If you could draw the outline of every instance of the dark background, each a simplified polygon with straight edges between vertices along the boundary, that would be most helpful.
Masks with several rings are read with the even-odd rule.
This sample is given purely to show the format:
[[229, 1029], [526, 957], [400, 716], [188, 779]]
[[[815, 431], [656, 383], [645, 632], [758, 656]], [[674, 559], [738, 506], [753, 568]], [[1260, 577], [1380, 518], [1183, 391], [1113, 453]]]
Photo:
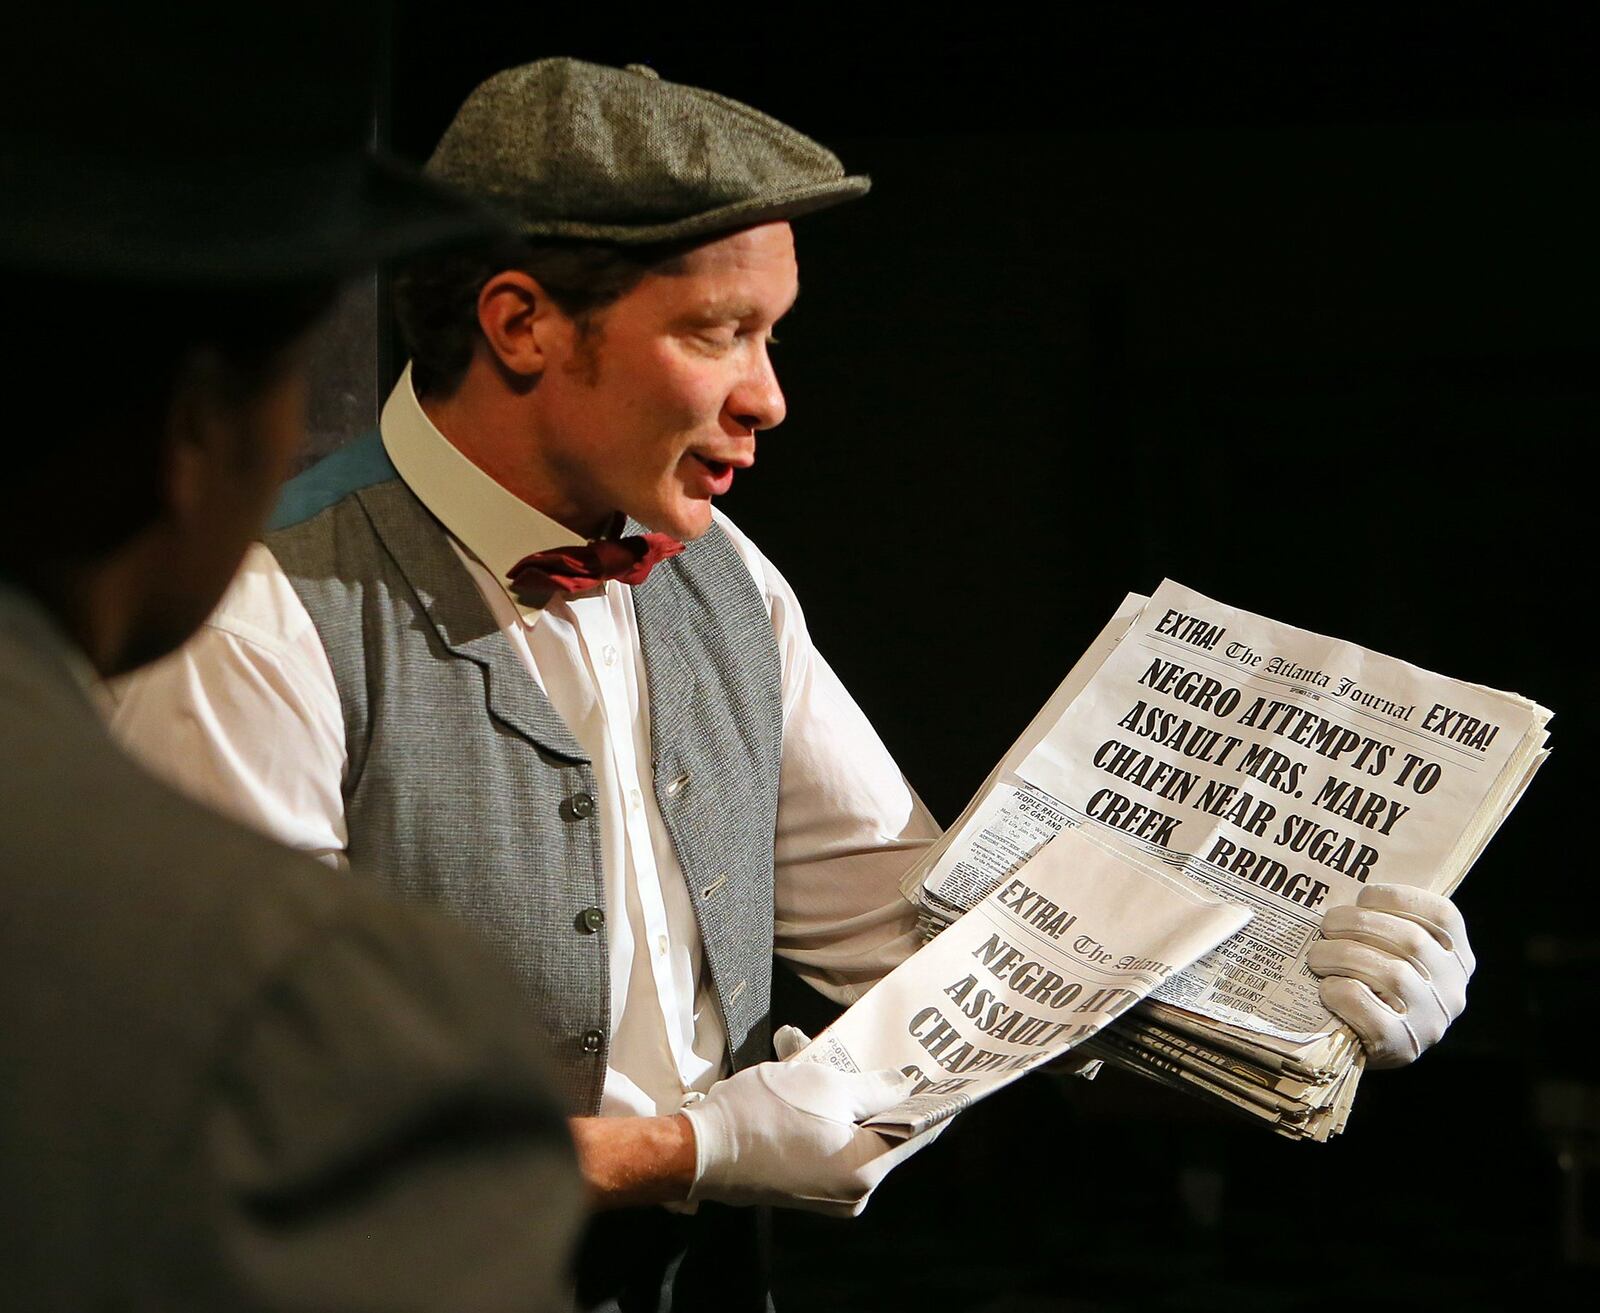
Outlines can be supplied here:
[[1581, 1169], [1594, 1150], [1596, 1060], [1583, 1051], [1600, 938], [1586, 928], [1592, 861], [1579, 794], [1593, 721], [1586, 643], [1589, 446], [1600, 420], [1596, 29], [1571, 9], [1506, 8], [1489, 17], [1458, 6], [1094, 5], [1056, 10], [878, 8], [611, 11], [398, 3], [385, 38], [391, 80], [380, 128], [398, 154], [423, 159], [470, 87], [496, 69], [554, 53], [630, 63], [752, 103], [820, 139], [875, 182], [867, 200], [798, 224], [804, 293], [777, 350], [791, 415], [724, 505], [796, 585], [815, 636], [940, 820], [948, 822], [1126, 592], [1173, 577], [1223, 601], [1536, 699], [1555, 710], [1555, 755], [1458, 896], [1480, 959], [1467, 1015], [1417, 1069], [1367, 1079], [1346, 1137], [1328, 1146], [1290, 1145], [1116, 1073], [1070, 1088], [1034, 1079], [981, 1107], [885, 1185], [858, 1223], [779, 1217], [778, 1277], [788, 1307], [1036, 1309], [1393, 1306], [1507, 1307], [1553, 1285], [1585, 1289], [1578, 1229], [1596, 1234]]

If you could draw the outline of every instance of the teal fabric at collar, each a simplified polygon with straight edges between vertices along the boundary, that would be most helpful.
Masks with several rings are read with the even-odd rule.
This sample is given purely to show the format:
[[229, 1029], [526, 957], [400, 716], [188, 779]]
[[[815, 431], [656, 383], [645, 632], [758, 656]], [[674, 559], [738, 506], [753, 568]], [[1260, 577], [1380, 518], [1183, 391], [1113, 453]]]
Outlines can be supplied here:
[[374, 429], [337, 450], [285, 484], [266, 528], [269, 532], [304, 522], [338, 502], [350, 493], [399, 477], [385, 449], [379, 431]]

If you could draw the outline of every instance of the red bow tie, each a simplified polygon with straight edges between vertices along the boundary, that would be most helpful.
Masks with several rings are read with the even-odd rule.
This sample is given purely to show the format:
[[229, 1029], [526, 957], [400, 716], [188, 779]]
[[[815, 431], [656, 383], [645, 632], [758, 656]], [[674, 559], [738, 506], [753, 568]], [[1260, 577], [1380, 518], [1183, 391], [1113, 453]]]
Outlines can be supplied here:
[[614, 579], [632, 586], [643, 582], [657, 564], [683, 551], [684, 544], [662, 533], [649, 533], [595, 541], [587, 544], [537, 552], [522, 558], [506, 575], [516, 592], [548, 598], [553, 595], [586, 592]]

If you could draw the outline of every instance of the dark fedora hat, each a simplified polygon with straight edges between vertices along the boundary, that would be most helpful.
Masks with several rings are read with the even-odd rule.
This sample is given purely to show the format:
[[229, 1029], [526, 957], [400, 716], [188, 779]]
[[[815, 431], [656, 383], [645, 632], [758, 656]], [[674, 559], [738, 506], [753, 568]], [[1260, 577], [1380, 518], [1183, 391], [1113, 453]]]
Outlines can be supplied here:
[[8, 31], [0, 61], [0, 267], [14, 272], [220, 288], [330, 277], [373, 263], [498, 230], [499, 223], [477, 205], [369, 149], [380, 31], [375, 4], [64, 4], [45, 1], [32, 19]]

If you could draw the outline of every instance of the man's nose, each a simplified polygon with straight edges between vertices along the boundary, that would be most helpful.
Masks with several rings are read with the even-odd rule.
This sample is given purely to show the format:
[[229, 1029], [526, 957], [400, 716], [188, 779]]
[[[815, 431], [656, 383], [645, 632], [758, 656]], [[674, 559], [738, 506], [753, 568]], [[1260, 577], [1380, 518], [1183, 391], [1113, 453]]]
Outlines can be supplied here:
[[736, 423], [753, 430], [770, 429], [780, 424], [786, 415], [786, 403], [769, 354], [763, 345], [747, 373], [739, 382], [729, 397], [728, 408]]

